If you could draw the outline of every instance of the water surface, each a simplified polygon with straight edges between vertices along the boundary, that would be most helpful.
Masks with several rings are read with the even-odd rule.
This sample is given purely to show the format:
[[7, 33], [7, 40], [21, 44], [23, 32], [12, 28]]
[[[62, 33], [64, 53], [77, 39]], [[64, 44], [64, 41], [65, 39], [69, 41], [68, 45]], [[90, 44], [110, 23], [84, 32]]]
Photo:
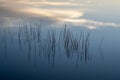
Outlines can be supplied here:
[[102, 0], [94, 0], [90, 1], [88, 0], [84, 1], [80, 0], [68, 0], [64, 1], [60, 0], [52, 0], [48, 1], [38, 0], [40, 1], [26, 0], [17, 1], [11, 0], [12, 1], [6, 0], [1, 0], [0, 3], [0, 79], [3, 80], [43, 80], [67, 80], [65, 79], [74, 80], [119, 80], [120, 78], [120, 62], [119, 64], [120, 56], [120, 36], [119, 38], [120, 30], [120, 24], [119, 20], [120, 20], [119, 12], [118, 7], [119, 9], [119, 1], [117, 0], [106, 1]]

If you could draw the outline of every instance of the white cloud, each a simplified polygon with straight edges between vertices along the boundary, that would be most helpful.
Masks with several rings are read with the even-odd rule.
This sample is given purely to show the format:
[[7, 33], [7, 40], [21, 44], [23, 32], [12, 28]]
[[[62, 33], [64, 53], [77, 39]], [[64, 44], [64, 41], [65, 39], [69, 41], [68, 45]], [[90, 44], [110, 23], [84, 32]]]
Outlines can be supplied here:
[[[40, 1], [26, 0], [3, 0], [5, 1], [1, 1], [0, 4], [0, 10], [3, 10], [0, 12], [0, 16], [4, 16], [3, 17], [7, 15], [7, 17], [16, 17], [14, 16], [20, 17], [22, 16], [23, 18], [27, 16], [27, 18], [29, 17], [33, 17], [31, 18], [35, 17], [43, 19], [43, 18], [48, 19], [49, 17], [49, 20], [56, 20], [56, 21], [60, 20], [60, 21], [67, 18], [71, 18], [72, 19], [77, 18], [83, 16], [83, 10], [78, 10], [71, 8], [73, 9], [69, 9], [64, 6], [76, 6], [76, 8], [79, 4], [80, 3], [70, 2], [60, 2], [56, 1], [58, 2], [43, 1], [39, 0]], [[61, 8], [54, 8], [56, 7], [49, 8], [52, 6], [58, 6]], [[39, 5], [41, 5], [43, 6], [35, 7]]]
[[102, 27], [120, 27], [120, 24], [112, 23], [103, 22], [91, 20], [86, 19], [82, 18], [80, 19], [64, 19], [65, 23], [66, 22], [72, 23], [71, 24], [76, 26], [85, 27], [89, 29], [96, 29]]
[[[70, 18], [74, 18], [83, 16], [83, 11], [86, 9], [81, 8], [83, 9], [75, 9], [79, 7], [80, 3], [72, 2], [61, 2], [55, 1], [57, 2], [40, 1], [42, 0], [38, 1], [34, 1], [32, 2], [29, 0], [18, 0], [20, 1], [16, 0], [4, 0], [6, 1], [1, 1], [0, 6], [3, 7], [9, 8], [10, 10], [14, 10], [18, 12], [23, 12], [29, 14], [33, 13], [34, 14], [39, 14], [41, 15], [42, 13], [42, 16], [52, 17], [56, 17], [56, 19], [58, 15], [58, 18], [68, 17]], [[75, 6], [77, 7], [73, 8], [68, 9], [68, 7], [67, 8], [64, 6]], [[58, 6], [60, 7], [58, 8], [56, 8], [55, 6]], [[52, 7], [50, 6], [54, 6]]]
[[84, 18], [84, 13], [87, 8], [86, 7], [92, 2], [88, 0], [87, 1], [83, 1], [83, 4], [81, 1], [81, 3], [77, 0], [75, 2], [73, 1], [68, 1], [64, 2], [56, 1], [57, 2], [53, 1], [39, 0], [4, 0], [0, 1], [0, 16], [1, 20], [0, 23], [2, 23], [6, 20], [3, 20], [10, 17], [27, 18], [31, 18], [35, 20], [35, 19], [38, 20], [38, 19], [45, 22], [42, 23], [50, 23], [63, 22], [63, 23], [67, 22], [75, 26], [79, 26], [91, 29], [95, 29], [101, 27], [106, 27], [110, 26], [115, 27], [120, 27], [120, 24], [113, 23], [109, 23], [98, 21], [91, 20], [87, 19]]

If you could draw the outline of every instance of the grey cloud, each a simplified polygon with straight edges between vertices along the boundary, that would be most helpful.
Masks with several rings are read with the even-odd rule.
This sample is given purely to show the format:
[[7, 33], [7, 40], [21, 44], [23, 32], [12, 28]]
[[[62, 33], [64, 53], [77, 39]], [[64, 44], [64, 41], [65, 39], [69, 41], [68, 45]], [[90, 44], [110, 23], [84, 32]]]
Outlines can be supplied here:
[[36, 21], [41, 21], [43, 25], [44, 24], [48, 24], [49, 25], [57, 22], [57, 20], [53, 18], [44, 16], [43, 15], [39, 15], [25, 12], [20, 12], [19, 10], [6, 7], [4, 7], [0, 6], [0, 26], [5, 26], [6, 25], [8, 21], [7, 20], [13, 21], [11, 20], [13, 19], [17, 19], [15, 20], [19, 19], [24, 20], [29, 20], [27, 21], [31, 20]]

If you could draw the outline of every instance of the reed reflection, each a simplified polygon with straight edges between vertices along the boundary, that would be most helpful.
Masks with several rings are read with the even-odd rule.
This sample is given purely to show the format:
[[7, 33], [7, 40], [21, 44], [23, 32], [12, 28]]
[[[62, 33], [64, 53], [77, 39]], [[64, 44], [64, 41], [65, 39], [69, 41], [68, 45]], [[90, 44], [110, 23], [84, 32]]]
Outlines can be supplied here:
[[[21, 51], [27, 52], [28, 60], [29, 61], [33, 60], [35, 68], [37, 64], [37, 59], [41, 57], [48, 60], [49, 65], [53, 67], [54, 67], [55, 63], [59, 58], [61, 54], [61, 57], [65, 57], [64, 55], [65, 53], [66, 57], [68, 60], [73, 58], [74, 60], [75, 58], [76, 66], [78, 66], [81, 61], [87, 63], [90, 59], [89, 46], [90, 48], [90, 39], [91, 33], [90, 31], [84, 32], [86, 31], [81, 31], [78, 33], [73, 33], [75, 32], [71, 30], [73, 29], [69, 29], [65, 23], [64, 29], [63, 27], [59, 32], [56, 28], [49, 28], [44, 31], [43, 26], [42, 28], [41, 24], [32, 24], [31, 22], [29, 23], [24, 23], [20, 24], [16, 31], [13, 33], [13, 31], [11, 30], [9, 30], [9, 34], [12, 34], [14, 35], [10, 36], [8, 37], [10, 38], [6, 38], [6, 33], [8, 32], [4, 31], [3, 35], [4, 34], [3, 38], [4, 40], [4, 46], [5, 52], [4, 50], [5, 55], [7, 55], [6, 48], [11, 44], [7, 45], [7, 40], [12, 42], [9, 43], [17, 42], [15, 44], [19, 46], [18, 49], [20, 49], [19, 51], [23, 52]], [[15, 38], [16, 36], [17, 38], [17, 39]], [[34, 57], [32, 56], [33, 54], [34, 56]]]

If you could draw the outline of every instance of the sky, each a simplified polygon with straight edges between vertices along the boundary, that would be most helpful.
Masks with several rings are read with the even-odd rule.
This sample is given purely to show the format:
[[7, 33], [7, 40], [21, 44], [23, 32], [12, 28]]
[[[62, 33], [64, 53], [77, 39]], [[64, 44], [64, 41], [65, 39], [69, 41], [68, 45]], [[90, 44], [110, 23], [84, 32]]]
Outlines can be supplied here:
[[118, 0], [0, 0], [0, 24], [2, 25], [6, 25], [8, 21], [9, 22], [11, 18], [12, 18], [15, 22], [17, 17], [17, 19], [22, 19], [26, 18], [35, 20], [39, 20], [43, 22], [44, 23], [52, 24], [59, 23], [68, 23], [74, 26], [82, 26], [86, 28], [92, 29], [96, 29], [96, 28], [109, 26], [118, 27], [120, 26], [119, 21], [120, 20], [119, 16], [120, 12], [119, 9], [120, 5], [120, 1]]

